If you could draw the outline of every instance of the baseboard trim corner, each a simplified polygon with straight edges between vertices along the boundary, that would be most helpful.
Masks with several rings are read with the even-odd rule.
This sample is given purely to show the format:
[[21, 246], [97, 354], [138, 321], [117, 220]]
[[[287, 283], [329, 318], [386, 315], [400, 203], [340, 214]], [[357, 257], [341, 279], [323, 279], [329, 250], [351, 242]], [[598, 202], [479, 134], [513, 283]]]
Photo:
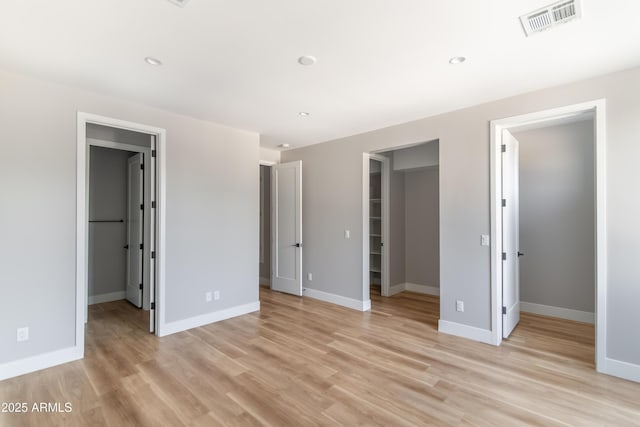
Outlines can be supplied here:
[[530, 313], [576, 321], [586, 323], [595, 324], [595, 313], [588, 312], [552, 306], [520, 301], [520, 307], [521, 311]]
[[640, 382], [640, 365], [633, 364], [631, 363], [609, 358], [605, 358], [605, 367], [600, 372], [605, 374], [614, 376], [628, 380], [636, 382]]
[[439, 320], [438, 327], [438, 332], [465, 338], [484, 343], [493, 345], [492, 331], [444, 320]]
[[50, 352], [0, 364], [0, 381], [59, 365], [84, 358], [84, 349], [75, 346]]
[[312, 298], [342, 306], [359, 311], [367, 311], [371, 309], [371, 300], [360, 301], [355, 299], [345, 297], [335, 294], [325, 292], [309, 288], [303, 288], [303, 295]]
[[260, 301], [254, 302], [233, 307], [201, 315], [173, 322], [166, 322], [163, 326], [158, 328], [158, 336], [162, 337], [172, 334], [224, 320], [243, 315], [258, 311], [260, 310]]

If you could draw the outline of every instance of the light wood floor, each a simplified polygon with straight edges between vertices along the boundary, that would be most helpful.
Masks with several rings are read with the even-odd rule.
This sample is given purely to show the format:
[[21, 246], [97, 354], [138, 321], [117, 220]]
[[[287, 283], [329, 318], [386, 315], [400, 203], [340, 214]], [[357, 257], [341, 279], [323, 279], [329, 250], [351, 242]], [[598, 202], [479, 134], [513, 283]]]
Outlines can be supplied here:
[[595, 373], [593, 359], [593, 326], [524, 314], [512, 337], [499, 348], [437, 333], [438, 298], [405, 292], [387, 299], [374, 295], [372, 312], [362, 313], [311, 299], [280, 294], [261, 288], [261, 312], [236, 318], [159, 339], [145, 332], [146, 319], [124, 301], [91, 306], [85, 360], [0, 382], [0, 402], [72, 402], [73, 412], [64, 414], [0, 414], [1, 426], [43, 425], [66, 426], [132, 425], [161, 426], [271, 425], [276, 426], [339, 425], [423, 426], [442, 425], [510, 426], [515, 425], [640, 425], [640, 384]]

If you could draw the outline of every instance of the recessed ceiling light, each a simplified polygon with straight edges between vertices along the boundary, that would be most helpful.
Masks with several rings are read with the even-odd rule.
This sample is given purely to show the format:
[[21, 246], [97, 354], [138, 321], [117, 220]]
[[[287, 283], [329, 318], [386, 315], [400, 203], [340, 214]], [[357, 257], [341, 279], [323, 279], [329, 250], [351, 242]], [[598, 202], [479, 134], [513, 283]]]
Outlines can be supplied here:
[[297, 113], [301, 116], [305, 117], [310, 115], [310, 113], [305, 111], [300, 111], [302, 112]]
[[317, 59], [313, 56], [309, 55], [305, 55], [298, 58], [298, 63], [301, 65], [305, 66], [309, 66], [314, 65], [317, 61]]
[[462, 56], [455, 56], [457, 57], [452, 57], [449, 61], [449, 63], [453, 65], [462, 63], [466, 61], [466, 57]]
[[162, 62], [159, 60], [153, 57], [148, 57], [144, 58], [145, 62], [149, 64], [149, 65], [158, 66], [162, 65]]
[[279, 144], [278, 147], [283, 148], [289, 148], [290, 146], [290, 144], [286, 143], [282, 143], [284, 144]]

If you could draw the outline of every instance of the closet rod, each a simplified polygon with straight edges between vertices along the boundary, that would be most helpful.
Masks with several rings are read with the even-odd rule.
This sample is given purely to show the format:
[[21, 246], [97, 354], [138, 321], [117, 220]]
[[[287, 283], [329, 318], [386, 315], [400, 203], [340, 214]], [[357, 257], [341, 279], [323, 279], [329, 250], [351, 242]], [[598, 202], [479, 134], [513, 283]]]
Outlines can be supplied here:
[[120, 220], [89, 220], [90, 223], [122, 223], [125, 221], [122, 219], [118, 219]]

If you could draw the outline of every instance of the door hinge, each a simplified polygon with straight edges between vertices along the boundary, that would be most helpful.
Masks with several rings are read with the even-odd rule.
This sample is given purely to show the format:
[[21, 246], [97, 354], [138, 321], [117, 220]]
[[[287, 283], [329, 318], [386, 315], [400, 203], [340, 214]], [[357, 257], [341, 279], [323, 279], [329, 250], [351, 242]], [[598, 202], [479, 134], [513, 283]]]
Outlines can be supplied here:
[[151, 258], [154, 259], [155, 259], [156, 255], [155, 251], [152, 251], [151, 254]]
[[502, 199], [502, 207], [506, 207], [506, 199]]
[[151, 153], [151, 157], [155, 158], [156, 156], [156, 150], [152, 150]]
[[143, 249], [143, 245], [142, 242], [139, 246], [139, 249], [142, 250]]
[[139, 289], [142, 290], [143, 288], [143, 284], [141, 284], [143, 283], [139, 284]]
[[154, 210], [156, 207], [156, 202], [154, 201], [151, 202], [151, 206]]
[[140, 169], [143, 170], [144, 170], [144, 164], [141, 163], [140, 165]]
[[502, 260], [505, 261], [507, 260], [507, 256], [506, 252], [502, 252]]
[[502, 314], [505, 315], [507, 314], [507, 310], [506, 306], [502, 306]]
[[507, 145], [503, 144], [501, 146], [501, 152], [504, 153], [506, 152], [506, 146]]
[[155, 302], [151, 302], [150, 304], [150, 308], [151, 310], [155, 310]]
[[141, 204], [140, 207], [141, 210], [144, 210], [144, 204]]

